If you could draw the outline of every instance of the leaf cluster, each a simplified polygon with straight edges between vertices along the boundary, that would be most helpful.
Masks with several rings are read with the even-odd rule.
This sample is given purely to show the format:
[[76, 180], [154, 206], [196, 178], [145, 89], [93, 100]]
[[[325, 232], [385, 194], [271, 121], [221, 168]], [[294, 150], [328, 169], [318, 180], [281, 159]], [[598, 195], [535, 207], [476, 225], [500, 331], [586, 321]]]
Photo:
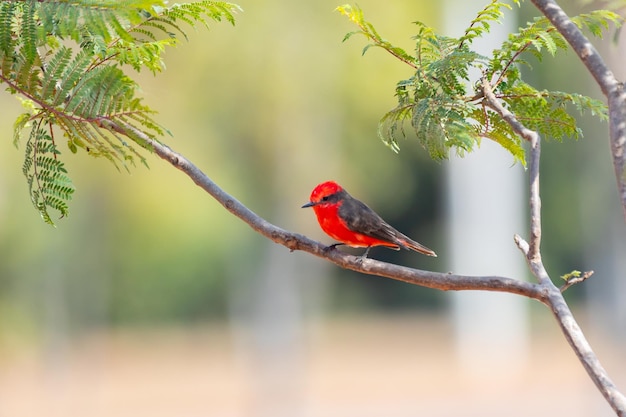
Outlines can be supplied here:
[[92, 156], [105, 158], [117, 166], [127, 168], [137, 160], [146, 163], [138, 148], [145, 147], [144, 138], [158, 139], [167, 132], [151, 118], [154, 112], [142, 103], [136, 82], [124, 72], [125, 65], [139, 71], [145, 68], [154, 73], [163, 70], [162, 53], [166, 47], [176, 45], [179, 36], [186, 38], [185, 26], [209, 25], [210, 21], [227, 21], [234, 24], [234, 14], [241, 9], [237, 6], [226, 2], [205, 1], [167, 6], [163, 0], [127, 0], [122, 2], [110, 0], [28, 1], [0, 1], [0, 83], [6, 84], [8, 92], [19, 96], [26, 111], [15, 121], [14, 142], [17, 146], [23, 137], [27, 138], [24, 169], [33, 203], [45, 221], [52, 224], [48, 208], [57, 209], [62, 216], [68, 213], [67, 203], [74, 189], [60, 160], [61, 152], [52, 139], [56, 130], [66, 140], [68, 149], [75, 154], [80, 148]]
[[[495, 95], [526, 127], [538, 131], [541, 135], [559, 140], [568, 137], [579, 138], [582, 134], [570, 110], [587, 111], [606, 120], [606, 108], [601, 102], [582, 95], [536, 89], [522, 80], [520, 66], [528, 64], [524, 58], [529, 54], [541, 60], [546, 52], [552, 56], [567, 48], [567, 43], [546, 18], [538, 18], [508, 36], [507, 40], [489, 56], [484, 56], [472, 50], [472, 43], [489, 32], [493, 23], [500, 23], [505, 11], [513, 8], [508, 3], [492, 0], [469, 24], [463, 35], [457, 38], [437, 34], [434, 29], [421, 22], [416, 22], [415, 51], [411, 55], [382, 38], [371, 23], [365, 20], [361, 9], [347, 5], [339, 7], [338, 11], [349, 18], [360, 29], [348, 34], [344, 40], [356, 34], [364, 35], [369, 41], [363, 52], [372, 47], [382, 48], [413, 68], [414, 74], [408, 79], [399, 81], [396, 86], [397, 106], [381, 117], [378, 130], [379, 137], [395, 151], [399, 151], [398, 136], [405, 136], [404, 125], [409, 122], [419, 141], [434, 159], [446, 159], [453, 148], [460, 154], [470, 151], [485, 137], [495, 141], [509, 151], [515, 159], [525, 164], [525, 154], [521, 138], [487, 105], [478, 81], [483, 77], [489, 80]], [[610, 24], [619, 26], [622, 20], [617, 14], [603, 9], [573, 17], [574, 24], [600, 37]], [[519, 0], [513, 0], [514, 5], [519, 6]]]

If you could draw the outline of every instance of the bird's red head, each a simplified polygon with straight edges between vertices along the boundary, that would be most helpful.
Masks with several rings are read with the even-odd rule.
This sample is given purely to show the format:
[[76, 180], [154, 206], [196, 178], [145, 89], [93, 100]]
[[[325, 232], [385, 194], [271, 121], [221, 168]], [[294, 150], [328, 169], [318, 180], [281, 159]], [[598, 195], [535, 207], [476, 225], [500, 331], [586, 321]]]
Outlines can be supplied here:
[[[333, 181], [327, 181], [316, 186], [313, 190], [310, 196], [310, 201], [302, 207], [311, 207], [322, 206], [328, 197], [339, 192], [343, 190], [343, 189], [340, 185]], [[334, 205], [336, 202], [333, 202]]]
[[332, 195], [344, 189], [340, 185], [333, 181], [327, 181], [316, 186], [312, 192], [310, 196], [310, 201], [314, 203], [319, 203], [323, 198]]

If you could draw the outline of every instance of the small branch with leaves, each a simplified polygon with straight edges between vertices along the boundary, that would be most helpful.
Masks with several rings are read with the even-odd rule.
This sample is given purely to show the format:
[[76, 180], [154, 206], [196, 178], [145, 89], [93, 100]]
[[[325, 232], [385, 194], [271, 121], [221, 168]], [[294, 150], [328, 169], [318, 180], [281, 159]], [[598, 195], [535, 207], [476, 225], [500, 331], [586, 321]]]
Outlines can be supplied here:
[[592, 276], [595, 272], [592, 270], [584, 272], [575, 270], [571, 272], [563, 275], [560, 277], [566, 282], [559, 289], [562, 293], [572, 286], [581, 283]]

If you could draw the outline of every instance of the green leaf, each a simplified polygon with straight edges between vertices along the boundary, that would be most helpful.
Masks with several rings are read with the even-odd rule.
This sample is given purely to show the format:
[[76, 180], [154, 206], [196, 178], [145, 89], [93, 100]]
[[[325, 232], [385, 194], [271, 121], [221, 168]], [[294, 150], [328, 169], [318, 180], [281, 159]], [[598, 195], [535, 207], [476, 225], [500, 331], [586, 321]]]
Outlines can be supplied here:
[[560, 276], [560, 278], [567, 282], [574, 278], [578, 278], [581, 276], [582, 272], [577, 270], [574, 270], [570, 272]]
[[364, 36], [373, 43], [363, 48], [362, 55], [372, 46], [380, 47], [387, 51], [399, 59], [412, 66], [414, 66], [413, 57], [407, 53], [401, 48], [394, 46], [380, 36], [372, 24], [364, 19], [362, 10], [357, 6], [344, 5], [336, 8], [338, 12], [347, 17], [361, 29], [359, 31], [351, 32], [344, 37], [343, 41], [345, 41], [355, 34], [360, 34]]
[[13, 143], [15, 147], [18, 147], [21, 135], [24, 128], [26, 128], [31, 119], [31, 113], [23, 113], [17, 117], [14, 123], [14, 132]]
[[572, 20], [579, 28], [588, 30], [592, 35], [602, 39], [605, 30], [609, 29], [611, 23], [617, 28], [621, 27], [624, 21], [624, 18], [615, 12], [608, 10], [596, 10], [573, 17]]
[[59, 152], [52, 137], [38, 125], [31, 130], [25, 150], [25, 158], [23, 166], [23, 172], [27, 180], [30, 195], [33, 205], [39, 212], [43, 220], [50, 225], [55, 225], [49, 210], [53, 209], [59, 212], [62, 218], [69, 214], [68, 202], [72, 197], [75, 190], [62, 161], [58, 159]]
[[[510, 10], [511, 6], [507, 3], [499, 2], [501, 1], [492, 0], [485, 8], [478, 13], [476, 18], [470, 22], [469, 26], [465, 31], [464, 35], [459, 38], [458, 41], [460, 45], [467, 43], [471, 43], [474, 39], [481, 37], [484, 33], [489, 32], [492, 23], [501, 23], [501, 20], [504, 15], [502, 9], [505, 8]], [[515, 3], [519, 6], [518, 2]]]

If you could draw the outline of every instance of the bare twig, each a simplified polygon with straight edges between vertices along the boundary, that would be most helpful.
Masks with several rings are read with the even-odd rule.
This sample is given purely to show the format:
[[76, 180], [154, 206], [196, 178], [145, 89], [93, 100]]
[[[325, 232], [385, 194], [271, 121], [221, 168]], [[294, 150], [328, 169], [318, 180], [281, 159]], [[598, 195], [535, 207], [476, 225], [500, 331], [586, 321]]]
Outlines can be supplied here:
[[554, 315], [565, 337], [596, 386], [611, 406], [619, 416], [626, 416], [626, 398], [616, 387], [601, 364], [572, 314], [562, 294], [562, 289], [557, 288], [553, 283], [543, 264], [540, 253], [541, 225], [541, 208], [539, 188], [540, 140], [538, 133], [526, 128], [513, 114], [506, 109], [494, 95], [490, 82], [483, 77], [482, 88], [486, 104], [503, 118], [517, 134], [531, 143], [529, 167], [530, 193], [529, 197], [530, 205], [530, 244], [519, 236], [515, 235], [515, 242], [525, 256], [530, 269], [539, 282], [540, 287], [547, 293], [547, 303]]
[[514, 241], [515, 243], [525, 256], [528, 257], [529, 247], [528, 243], [522, 238], [519, 235], [515, 234], [514, 237]]
[[532, 0], [533, 4], [543, 13], [570, 45], [593, 77], [607, 100], [609, 111], [609, 132], [614, 169], [622, 205], [623, 213], [626, 220], [626, 93], [622, 82], [618, 81], [601, 56], [589, 40], [554, 0]]

